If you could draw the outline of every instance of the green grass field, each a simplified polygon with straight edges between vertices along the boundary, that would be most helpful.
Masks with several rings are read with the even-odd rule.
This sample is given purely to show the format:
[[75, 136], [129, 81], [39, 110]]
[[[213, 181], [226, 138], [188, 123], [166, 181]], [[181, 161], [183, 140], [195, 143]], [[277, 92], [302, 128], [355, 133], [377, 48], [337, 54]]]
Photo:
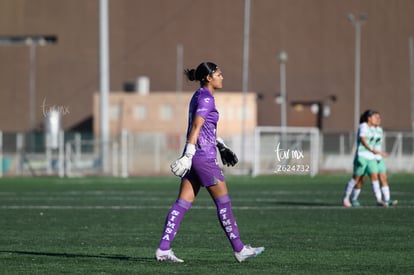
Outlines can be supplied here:
[[340, 199], [349, 175], [323, 175], [314, 177], [302, 176], [228, 177], [227, 181], [242, 239], [247, 244], [266, 247], [265, 252], [257, 258], [241, 263], [236, 262], [230, 246], [217, 220], [214, 204], [205, 190], [201, 190], [198, 199], [185, 217], [173, 245], [175, 254], [186, 261], [182, 264], [160, 263], [154, 260], [154, 253], [158, 244], [167, 211], [176, 198], [179, 183], [176, 177], [145, 177], [124, 179], [102, 178], [59, 179], [55, 178], [0, 178], [0, 274], [341, 274], [414, 274], [414, 175], [396, 175], [389, 175], [393, 199], [401, 201], [397, 207], [381, 208], [375, 206], [370, 184], [365, 184], [360, 199], [363, 206], [359, 208], [346, 209], [341, 206]]

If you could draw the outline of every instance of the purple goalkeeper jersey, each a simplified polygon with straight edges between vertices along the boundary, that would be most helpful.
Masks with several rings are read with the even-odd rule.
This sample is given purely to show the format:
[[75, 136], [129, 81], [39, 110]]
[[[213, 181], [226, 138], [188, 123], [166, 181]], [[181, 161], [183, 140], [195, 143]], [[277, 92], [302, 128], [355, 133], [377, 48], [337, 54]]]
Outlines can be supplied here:
[[188, 140], [191, 129], [194, 117], [198, 115], [204, 118], [205, 121], [200, 131], [196, 146], [196, 152], [194, 157], [215, 158], [217, 153], [216, 148], [216, 133], [217, 123], [219, 118], [219, 114], [216, 108], [214, 98], [208, 89], [204, 88], [199, 88], [194, 94], [190, 102], [189, 109], [189, 114], [187, 136]]

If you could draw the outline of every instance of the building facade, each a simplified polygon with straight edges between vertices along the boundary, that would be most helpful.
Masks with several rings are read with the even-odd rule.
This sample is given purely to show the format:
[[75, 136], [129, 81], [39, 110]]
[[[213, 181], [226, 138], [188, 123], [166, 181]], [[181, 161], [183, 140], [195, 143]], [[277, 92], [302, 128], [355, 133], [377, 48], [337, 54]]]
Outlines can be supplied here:
[[[164, 133], [174, 138], [182, 138], [186, 132], [188, 121], [188, 104], [194, 92], [153, 92], [146, 94], [118, 92], [110, 93], [109, 102], [109, 108], [110, 132], [113, 137], [118, 137], [123, 129], [133, 134], [145, 133]], [[252, 93], [243, 94], [242, 92], [236, 93], [217, 91], [214, 96], [220, 118], [217, 132], [218, 136], [241, 136], [244, 130], [246, 134], [252, 135], [254, 129], [257, 125], [257, 111], [256, 94]], [[95, 94], [94, 101], [94, 116], [96, 122], [99, 122], [99, 94]], [[100, 132], [99, 123], [94, 123], [94, 132], [97, 136]]]
[[[347, 19], [351, 13], [358, 18], [363, 13], [367, 19], [361, 27], [361, 77], [360, 113], [369, 108], [381, 110], [385, 130], [412, 130], [414, 104], [412, 70], [413, 62], [410, 63], [410, 39], [414, 34], [414, 0], [252, 0], [250, 12], [249, 59], [247, 90], [255, 92], [258, 96], [256, 117], [258, 125], [280, 126], [281, 106], [275, 100], [281, 92], [280, 64], [277, 55], [282, 49], [288, 53], [286, 64], [287, 126], [316, 126], [317, 119], [309, 107], [293, 108], [291, 102], [324, 102], [333, 95], [338, 99], [330, 105], [330, 115], [323, 118], [323, 131], [354, 131], [355, 47], [356, 28]], [[0, 0], [0, 36], [25, 35], [56, 35], [57, 44], [36, 47], [33, 53], [28, 46], [0, 45], [0, 129], [4, 131], [26, 131], [44, 129], [43, 102], [50, 106], [64, 106], [68, 112], [63, 117], [64, 128], [69, 131], [93, 116], [93, 98], [99, 87], [99, 0], [73, 0], [67, 1], [45, 0]], [[151, 94], [168, 91], [193, 91], [195, 84], [184, 82], [176, 64], [183, 64], [183, 68], [193, 68], [203, 61], [212, 61], [220, 65], [224, 74], [224, 90], [236, 94], [242, 91], [244, 23], [244, 1], [198, 0], [119, 0], [109, 1], [110, 79], [110, 91], [122, 91], [125, 83], [140, 76], [149, 76], [151, 83]], [[182, 49], [182, 55], [178, 54], [178, 48]]]

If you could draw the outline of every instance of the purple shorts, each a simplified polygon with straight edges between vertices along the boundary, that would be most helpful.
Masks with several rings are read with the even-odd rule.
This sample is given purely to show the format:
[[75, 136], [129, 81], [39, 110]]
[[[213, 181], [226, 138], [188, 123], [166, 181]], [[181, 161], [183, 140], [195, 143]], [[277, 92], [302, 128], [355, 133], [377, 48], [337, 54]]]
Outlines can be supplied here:
[[225, 181], [224, 175], [222, 170], [218, 164], [217, 160], [212, 158], [198, 158], [194, 157], [192, 160], [192, 165], [191, 169], [183, 178], [188, 180], [193, 183], [197, 183], [204, 187], [213, 186], [217, 184], [217, 180]]

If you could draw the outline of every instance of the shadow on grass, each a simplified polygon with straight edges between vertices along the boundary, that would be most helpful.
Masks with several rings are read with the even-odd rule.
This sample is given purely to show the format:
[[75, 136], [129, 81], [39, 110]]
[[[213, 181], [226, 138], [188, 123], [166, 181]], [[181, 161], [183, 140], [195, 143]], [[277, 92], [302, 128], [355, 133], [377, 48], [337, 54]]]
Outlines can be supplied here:
[[86, 254], [68, 253], [43, 252], [25, 251], [2, 250], [0, 250], [0, 253], [6, 253], [22, 255], [43, 256], [55, 257], [72, 258], [94, 258], [107, 259], [125, 261], [148, 262], [153, 262], [156, 260], [153, 258], [132, 257], [124, 255], [112, 255], [108, 254], [90, 255]]

